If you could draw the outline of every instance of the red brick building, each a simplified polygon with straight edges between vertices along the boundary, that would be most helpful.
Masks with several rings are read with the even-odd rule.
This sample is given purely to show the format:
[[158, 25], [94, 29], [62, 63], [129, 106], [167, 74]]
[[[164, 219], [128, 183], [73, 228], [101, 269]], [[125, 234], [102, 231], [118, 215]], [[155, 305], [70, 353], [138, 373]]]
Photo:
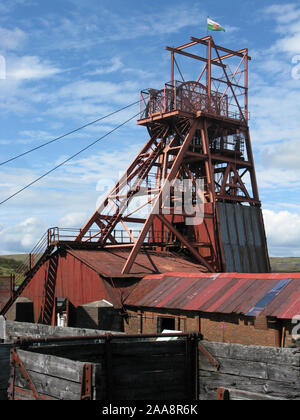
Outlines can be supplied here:
[[[295, 330], [294, 318], [300, 315], [300, 274], [277, 274], [203, 273], [203, 267], [184, 258], [170, 253], [149, 251], [139, 254], [130, 275], [120, 275], [121, 267], [129, 252], [123, 249], [105, 250], [85, 250], [58, 248], [40, 267], [20, 295], [21, 300], [20, 305], [26, 305], [28, 314], [28, 300], [32, 302], [33, 322], [56, 325], [57, 313], [67, 313], [67, 325], [111, 330], [117, 325], [119, 330], [129, 333], [156, 333], [168, 329], [186, 332], [200, 332], [206, 340], [252, 345], [288, 346], [292, 345], [292, 335]], [[12, 307], [6, 315], [7, 319], [12, 319], [23, 312]], [[29, 321], [23, 319], [18, 316], [18, 321]], [[114, 325], [108, 325], [110, 318]]]
[[167, 329], [179, 330], [183, 332], [200, 332], [206, 340], [250, 345], [289, 346], [293, 343], [292, 336], [295, 325], [291, 320], [300, 314], [300, 274], [203, 274], [166, 273], [166, 274], [146, 277], [133, 289], [124, 302], [129, 316], [125, 328], [125, 332], [155, 333]]

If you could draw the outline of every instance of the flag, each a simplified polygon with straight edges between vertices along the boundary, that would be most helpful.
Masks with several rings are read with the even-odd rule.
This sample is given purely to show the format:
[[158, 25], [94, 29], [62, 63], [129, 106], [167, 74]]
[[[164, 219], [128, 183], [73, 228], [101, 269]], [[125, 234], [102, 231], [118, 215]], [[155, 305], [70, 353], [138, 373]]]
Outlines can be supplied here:
[[212, 20], [208, 18], [207, 21], [207, 29], [213, 31], [224, 31], [225, 33], [225, 30], [219, 23], [215, 22]]

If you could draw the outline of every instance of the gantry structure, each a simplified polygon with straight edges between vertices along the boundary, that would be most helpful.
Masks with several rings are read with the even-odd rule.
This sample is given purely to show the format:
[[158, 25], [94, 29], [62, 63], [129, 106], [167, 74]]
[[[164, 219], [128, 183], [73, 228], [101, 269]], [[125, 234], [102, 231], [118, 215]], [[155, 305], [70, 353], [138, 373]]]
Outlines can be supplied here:
[[[171, 79], [160, 89], [145, 89], [140, 94], [140, 115], [137, 123], [147, 129], [148, 139], [142, 149], [77, 235], [75, 243], [94, 243], [103, 248], [126, 248], [130, 250], [125, 259], [122, 274], [129, 274], [138, 254], [149, 249], [186, 254], [209, 272], [233, 271], [252, 272], [268, 272], [270, 268], [249, 129], [248, 90], [248, 66], [251, 59], [246, 48], [235, 51], [216, 44], [211, 35], [200, 38], [191, 37], [189, 42], [176, 48], [166, 46], [171, 58]], [[191, 74], [192, 70], [198, 72], [197, 80], [189, 80], [185, 73]]]

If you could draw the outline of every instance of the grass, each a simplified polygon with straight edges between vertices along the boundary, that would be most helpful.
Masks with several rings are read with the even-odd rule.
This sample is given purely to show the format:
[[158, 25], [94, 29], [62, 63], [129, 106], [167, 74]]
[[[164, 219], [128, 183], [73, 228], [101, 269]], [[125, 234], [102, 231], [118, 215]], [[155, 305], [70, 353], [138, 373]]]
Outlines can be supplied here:
[[9, 276], [10, 274], [14, 274], [16, 269], [17, 269], [20, 264], [20, 260], [3, 256], [4, 257], [0, 257], [0, 276]]
[[300, 272], [300, 258], [295, 257], [291, 257], [289, 258], [270, 258], [271, 265], [272, 269], [272, 272], [284, 272], [289, 273], [296, 272]]
[[[15, 274], [18, 268], [26, 259], [27, 254], [15, 254], [17, 255], [12, 255], [0, 256], [0, 276], [5, 276], [9, 277], [11, 274]], [[24, 279], [23, 275], [19, 275], [16, 279], [16, 285], [20, 285]]]

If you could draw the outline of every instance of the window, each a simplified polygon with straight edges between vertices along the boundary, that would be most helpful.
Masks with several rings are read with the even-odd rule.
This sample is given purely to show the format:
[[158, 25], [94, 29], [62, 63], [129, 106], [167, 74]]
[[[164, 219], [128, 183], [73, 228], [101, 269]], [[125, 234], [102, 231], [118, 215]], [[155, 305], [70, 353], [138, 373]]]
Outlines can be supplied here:
[[169, 317], [158, 317], [157, 320], [157, 332], [160, 333], [165, 330], [175, 330], [175, 318]]

